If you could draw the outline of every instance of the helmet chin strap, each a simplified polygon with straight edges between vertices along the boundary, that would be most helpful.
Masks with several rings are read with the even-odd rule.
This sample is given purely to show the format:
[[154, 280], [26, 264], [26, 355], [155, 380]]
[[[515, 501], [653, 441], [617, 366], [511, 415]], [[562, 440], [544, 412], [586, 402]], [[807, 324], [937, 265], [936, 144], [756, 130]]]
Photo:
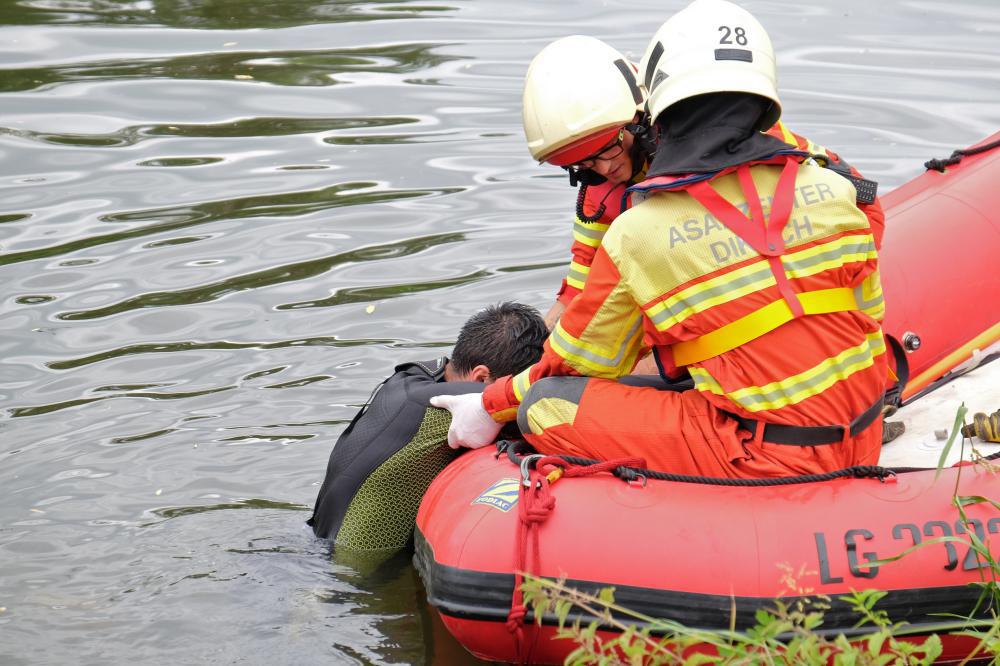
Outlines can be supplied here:
[[578, 170], [571, 167], [563, 167], [568, 173], [571, 187], [575, 187], [578, 185], [586, 186], [603, 184], [607, 179], [591, 169]]
[[657, 143], [657, 134], [656, 129], [650, 126], [648, 115], [644, 113], [637, 122], [625, 125], [625, 129], [633, 135], [633, 140], [630, 155], [632, 163], [632, 172], [631, 177], [635, 177], [650, 160], [655, 152]]

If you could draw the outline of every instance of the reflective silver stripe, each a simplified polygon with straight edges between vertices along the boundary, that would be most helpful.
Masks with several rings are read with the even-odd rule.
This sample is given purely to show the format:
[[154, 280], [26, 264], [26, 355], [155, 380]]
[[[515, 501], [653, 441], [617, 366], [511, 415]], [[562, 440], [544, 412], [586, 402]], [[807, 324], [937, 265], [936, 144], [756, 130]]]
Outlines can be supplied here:
[[[572, 364], [573, 356], [595, 365], [605, 368], [619, 368], [628, 349], [628, 344], [619, 345], [614, 357], [609, 358], [580, 346], [568, 338], [561, 326], [558, 322], [550, 337], [550, 344], [554, 343], [559, 346], [559, 351], [566, 352], [562, 356]], [[642, 324], [642, 316], [637, 314], [624, 336], [618, 338], [623, 341], [632, 340]]]
[[589, 273], [589, 268], [584, 271], [578, 270], [571, 267], [568, 273], [567, 278], [570, 280], [575, 280], [581, 284], [585, 282]]
[[880, 283], [876, 281], [877, 292], [872, 294], [870, 300], [864, 297], [867, 290], [868, 283], [876, 274], [868, 276], [864, 282], [853, 290], [857, 302], [860, 310], [865, 311], [881, 308], [884, 303], [884, 298]]
[[717, 286], [706, 289], [689, 297], [685, 297], [681, 300], [667, 307], [663, 310], [650, 318], [657, 327], [665, 321], [672, 318], [682, 320], [684, 312], [690, 309], [696, 309], [698, 305], [710, 299], [721, 297], [730, 292], [755, 283], [771, 276], [771, 269], [766, 263], [760, 270], [726, 282]]
[[784, 267], [786, 271], [798, 271], [826, 262], [842, 258], [843, 256], [851, 254], [867, 254], [875, 251], [875, 247], [873, 241], [864, 241], [856, 243], [843, 245], [829, 249], [818, 254], [807, 257], [803, 259], [792, 261], [783, 261]]
[[[685, 297], [650, 317], [654, 324], [659, 328], [665, 322], [672, 319], [681, 320], [692, 314], [684, 314], [689, 310], [701, 311], [699, 306], [709, 300], [724, 298], [727, 294], [766, 279], [772, 273], [766, 265], [760, 270], [725, 282], [714, 287], [707, 288], [697, 293]], [[786, 261], [783, 266], [787, 272], [800, 271], [831, 261], [835, 261], [851, 254], [867, 254], [875, 251], [874, 243], [870, 240], [838, 246], [808, 257], [794, 261]]]
[[[779, 408], [789, 404], [794, 404], [806, 398], [817, 394], [816, 387], [823, 384], [834, 377], [841, 379], [848, 377], [860, 368], [851, 369], [857, 365], [865, 363], [886, 350], [881, 337], [873, 344], [870, 339], [855, 353], [833, 362], [817, 374], [786, 386], [780, 386], [770, 391], [764, 391], [764, 387], [748, 387], [725, 395], [750, 411]], [[754, 393], [743, 395], [738, 394], [754, 389]], [[766, 406], [760, 407], [765, 402]]]
[[599, 241], [603, 238], [607, 230], [607, 225], [602, 225], [603, 229], [599, 228], [595, 228], [595, 225], [588, 225], [578, 220], [575, 224], [574, 229], [574, 234], [582, 236], [591, 239]]
[[518, 400], [521, 400], [530, 387], [531, 384], [529, 375], [530, 367], [514, 376], [513, 381], [513, 389], [515, 396]]

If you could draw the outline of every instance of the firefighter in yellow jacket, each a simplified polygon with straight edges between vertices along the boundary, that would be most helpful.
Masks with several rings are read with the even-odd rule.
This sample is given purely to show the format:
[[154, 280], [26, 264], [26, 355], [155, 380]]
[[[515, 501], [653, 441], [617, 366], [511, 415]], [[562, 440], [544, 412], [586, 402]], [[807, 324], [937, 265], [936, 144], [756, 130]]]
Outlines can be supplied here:
[[[515, 377], [499, 380], [480, 395], [441, 396], [431, 403], [452, 410], [451, 441], [473, 447], [490, 443], [503, 422], [515, 419], [538, 451], [596, 457], [643, 456], [651, 468], [705, 476], [756, 477], [816, 473], [853, 465], [877, 463], [881, 437], [880, 412], [887, 374], [885, 346], [879, 324], [883, 309], [873, 227], [857, 203], [864, 195], [851, 180], [810, 160], [808, 155], [762, 133], [781, 116], [770, 37], [751, 14], [724, 0], [697, 0], [662, 25], [639, 64], [659, 142], [645, 181], [632, 187], [633, 204], [605, 234], [582, 293], [573, 300], [551, 334], [541, 361]], [[682, 393], [626, 386], [614, 380], [628, 373], [645, 346], [652, 346], [662, 372], [669, 377], [687, 369], [696, 388]]]

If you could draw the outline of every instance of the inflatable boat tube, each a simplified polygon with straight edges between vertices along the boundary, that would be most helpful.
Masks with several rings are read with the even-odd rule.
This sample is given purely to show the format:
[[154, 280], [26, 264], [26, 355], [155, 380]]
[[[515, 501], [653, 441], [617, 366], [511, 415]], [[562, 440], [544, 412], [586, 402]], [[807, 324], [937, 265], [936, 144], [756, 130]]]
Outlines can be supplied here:
[[977, 147], [995, 146], [1000, 140], [1000, 131], [964, 152], [973, 152], [941, 171], [931, 169], [881, 198], [886, 214], [886, 228], [879, 259], [886, 309], [883, 330], [904, 349], [910, 377], [901, 397], [908, 400], [956, 368], [967, 368], [1000, 340], [1000, 310], [997, 306], [1000, 283], [1000, 146], [974, 153]]
[[[908, 640], [919, 642], [937, 632], [943, 641], [942, 663], [957, 662], [974, 650], [978, 641], [941, 632], [944, 613], [967, 617], [977, 607], [982, 583], [995, 575], [972, 546], [969, 531], [989, 546], [992, 558], [1000, 556], [1000, 511], [987, 502], [965, 507], [966, 523], [953, 503], [954, 494], [1000, 499], [1000, 477], [976, 465], [898, 472], [891, 476], [864, 469], [861, 475], [776, 486], [730, 486], [650, 479], [631, 483], [607, 473], [586, 477], [564, 476], [547, 487], [554, 502], [547, 510], [522, 493], [522, 468], [490, 448], [469, 452], [451, 464], [431, 485], [418, 511], [414, 562], [424, 582], [428, 599], [454, 637], [476, 656], [492, 661], [558, 664], [577, 646], [570, 640], [556, 638], [556, 619], [547, 615], [537, 627], [529, 611], [518, 639], [509, 622], [517, 570], [552, 579], [565, 579], [568, 586], [591, 592], [613, 586], [616, 603], [651, 617], [669, 619], [699, 630], [746, 630], [754, 625], [756, 610], [773, 608], [777, 599], [789, 604], [825, 596], [831, 600], [819, 634], [858, 636], [871, 629], [855, 628], [859, 618], [840, 597], [855, 590], [876, 589], [888, 592], [874, 607], [887, 612], [892, 622], [907, 622]], [[953, 390], [978, 375], [982, 387], [991, 387], [993, 401], [1000, 399], [1000, 363], [991, 363], [945, 387]], [[523, 508], [538, 524], [538, 556], [519, 530]], [[594, 619], [573, 609], [568, 621]], [[921, 545], [898, 560], [879, 563]], [[919, 405], [919, 401], [900, 410], [900, 416]], [[943, 422], [954, 421], [954, 412], [942, 415]], [[989, 612], [989, 602], [978, 608], [981, 616]], [[909, 445], [902, 439], [892, 445], [900, 449]], [[939, 537], [958, 537], [962, 541], [941, 541]]]

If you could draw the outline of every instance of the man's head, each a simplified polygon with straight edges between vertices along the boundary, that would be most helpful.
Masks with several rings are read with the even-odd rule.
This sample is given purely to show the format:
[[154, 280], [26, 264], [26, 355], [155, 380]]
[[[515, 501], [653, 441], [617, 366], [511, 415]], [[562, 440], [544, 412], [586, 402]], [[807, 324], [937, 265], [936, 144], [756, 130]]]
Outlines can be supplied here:
[[634, 137], [632, 133], [623, 127], [618, 132], [608, 143], [600, 147], [593, 153], [574, 163], [567, 165], [567, 168], [579, 171], [590, 170], [613, 184], [619, 184], [629, 180], [635, 171], [634, 157], [633, 152]]
[[536, 160], [579, 171], [590, 171], [616, 184], [629, 180], [640, 165], [634, 165], [633, 135], [626, 127], [634, 122], [644, 102], [644, 96], [636, 80], [633, 66], [621, 53], [597, 39], [583, 36], [570, 36], [551, 43], [535, 56], [526, 75], [522, 109], [524, 129], [530, 152]]
[[543, 344], [548, 334], [543, 318], [534, 308], [519, 303], [506, 302], [496, 305], [492, 305], [476, 313], [462, 327], [446, 372], [446, 380], [489, 381], [522, 371], [541, 357]]

